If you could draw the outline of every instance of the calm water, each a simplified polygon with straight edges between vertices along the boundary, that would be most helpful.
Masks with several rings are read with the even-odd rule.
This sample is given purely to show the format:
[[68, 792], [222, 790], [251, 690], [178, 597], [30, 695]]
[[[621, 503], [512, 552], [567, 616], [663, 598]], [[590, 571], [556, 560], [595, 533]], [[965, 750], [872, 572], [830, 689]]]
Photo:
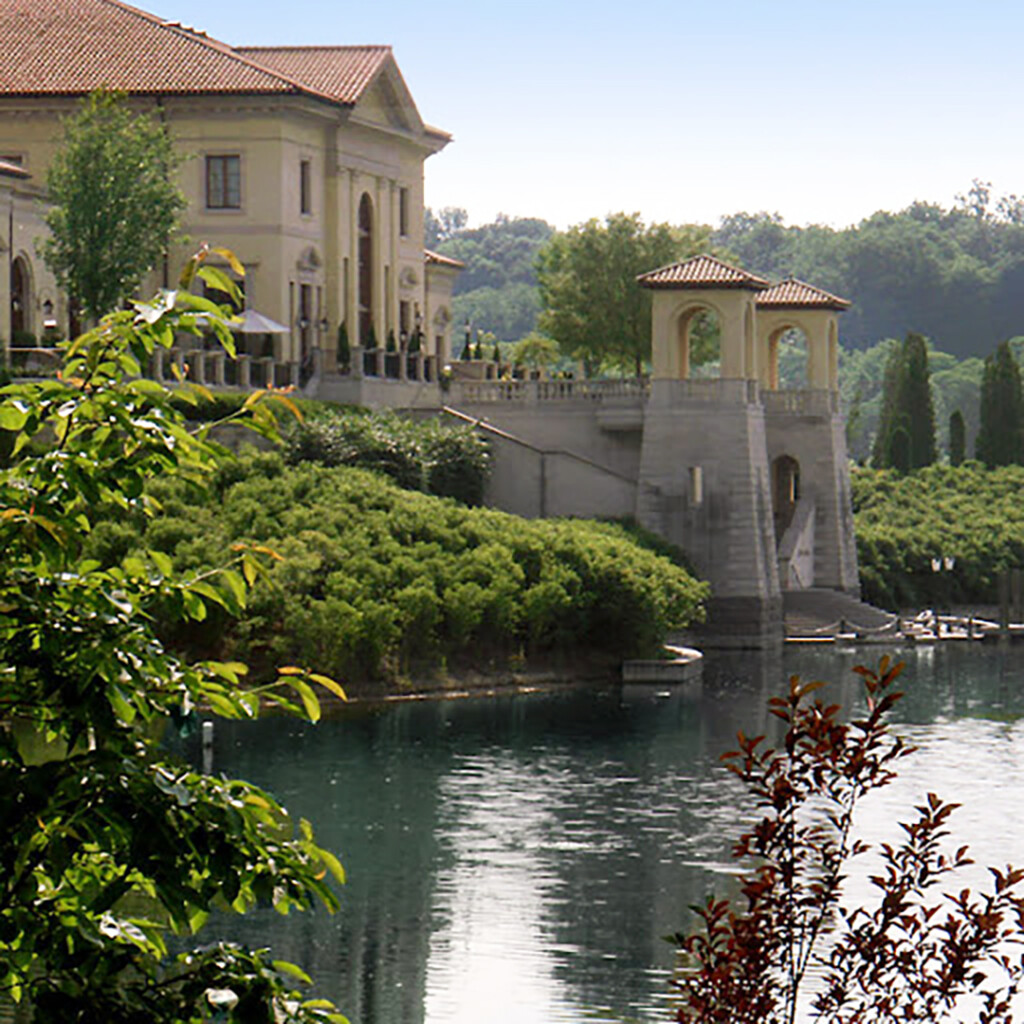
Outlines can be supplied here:
[[[311, 969], [320, 990], [334, 998], [356, 1024], [568, 1024], [670, 1020], [672, 947], [660, 938], [690, 923], [688, 906], [730, 883], [729, 847], [740, 813], [736, 787], [718, 765], [740, 727], [749, 733], [766, 725], [764, 702], [791, 672], [838, 681], [834, 695], [847, 705], [857, 697], [851, 668], [872, 653], [801, 648], [771, 662], [750, 655], [710, 660], [701, 694], [627, 696], [617, 689], [347, 709], [343, 717], [313, 727], [281, 720], [231, 726], [218, 724], [214, 769], [256, 781], [317, 825], [318, 838], [341, 855], [349, 875], [339, 915], [299, 915], [287, 920], [265, 911], [232, 925], [232, 937], [264, 946]], [[930, 789], [963, 803], [952, 828], [983, 864], [1024, 860], [1024, 649], [952, 645], [907, 651], [906, 698], [897, 710], [898, 728], [921, 748], [904, 766], [899, 782], [875, 797], [860, 818], [869, 839], [895, 838], [895, 822]], [[853, 896], [866, 891], [863, 867], [853, 874]]]

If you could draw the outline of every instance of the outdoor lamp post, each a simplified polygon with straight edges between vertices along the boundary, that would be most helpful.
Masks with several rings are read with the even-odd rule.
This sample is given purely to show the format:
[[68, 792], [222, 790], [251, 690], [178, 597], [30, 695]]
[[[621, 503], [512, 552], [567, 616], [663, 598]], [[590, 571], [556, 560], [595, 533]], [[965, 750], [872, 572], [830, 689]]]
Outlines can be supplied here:
[[[938, 574], [943, 571], [951, 574], [955, 566], [955, 557], [951, 556], [940, 556], [932, 558], [930, 563], [933, 574]], [[936, 636], [941, 636], [941, 621], [936, 613], [935, 618], [936, 630], [935, 628]], [[946, 601], [948, 612], [951, 606], [951, 601]]]

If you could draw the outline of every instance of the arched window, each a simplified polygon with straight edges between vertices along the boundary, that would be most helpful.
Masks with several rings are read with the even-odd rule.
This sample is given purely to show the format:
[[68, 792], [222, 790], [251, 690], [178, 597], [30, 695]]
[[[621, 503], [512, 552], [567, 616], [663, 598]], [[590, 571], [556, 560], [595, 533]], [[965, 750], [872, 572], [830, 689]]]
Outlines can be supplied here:
[[358, 215], [358, 295], [359, 343], [365, 348], [368, 344], [373, 326], [373, 210], [369, 195], [365, 192], [360, 199]]
[[20, 256], [11, 264], [11, 272], [10, 289], [12, 342], [16, 332], [26, 332], [31, 330], [30, 306], [31, 298], [31, 291], [29, 271], [24, 259]]

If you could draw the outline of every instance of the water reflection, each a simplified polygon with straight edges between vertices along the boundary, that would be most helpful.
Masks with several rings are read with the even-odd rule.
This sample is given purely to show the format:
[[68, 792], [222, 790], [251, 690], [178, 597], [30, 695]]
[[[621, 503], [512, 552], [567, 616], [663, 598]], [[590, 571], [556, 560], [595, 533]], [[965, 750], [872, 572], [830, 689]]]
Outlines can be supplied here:
[[[790, 673], [840, 680], [832, 694], [848, 704], [858, 688], [848, 669], [868, 656], [862, 651], [801, 648], [771, 660], [747, 654], [711, 660], [700, 693], [624, 694], [618, 689], [357, 709], [314, 727], [277, 721], [217, 727], [216, 769], [254, 779], [316, 823], [320, 839], [340, 853], [349, 875], [340, 915], [302, 915], [284, 921], [269, 913], [230, 923], [232, 936], [277, 950], [311, 968], [319, 987], [339, 1001], [355, 1024], [454, 1024], [483, 1020], [524, 1024], [667, 1020], [673, 950], [660, 937], [688, 924], [691, 905], [727, 882], [733, 869], [727, 856], [740, 809], [736, 785], [720, 769], [719, 754], [732, 745], [736, 730], [771, 730], [764, 704]], [[951, 644], [907, 652], [906, 699], [896, 712], [900, 726], [919, 747], [896, 784], [875, 797], [860, 820], [867, 839], [892, 839], [895, 822], [930, 789], [967, 804], [954, 821], [955, 832], [977, 848], [979, 862], [1021, 861], [1024, 824], [1006, 812], [1024, 797], [1023, 651]], [[868, 893], [864, 869], [853, 877], [855, 895]]]

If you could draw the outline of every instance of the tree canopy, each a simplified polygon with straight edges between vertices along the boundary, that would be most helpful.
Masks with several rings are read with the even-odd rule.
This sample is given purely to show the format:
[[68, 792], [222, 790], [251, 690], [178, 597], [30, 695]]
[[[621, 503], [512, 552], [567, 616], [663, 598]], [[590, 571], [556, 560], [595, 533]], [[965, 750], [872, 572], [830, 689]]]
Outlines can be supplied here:
[[725, 217], [714, 233], [712, 242], [750, 270], [776, 279], [793, 275], [853, 300], [853, 306], [842, 318], [841, 329], [844, 342], [858, 349], [887, 337], [900, 337], [911, 325], [929, 337], [937, 346], [962, 358], [989, 350], [999, 339], [1020, 333], [1024, 314], [1024, 217], [1021, 199], [1012, 195], [994, 198], [989, 184], [976, 180], [966, 195], [958, 196], [951, 207], [918, 201], [898, 212], [879, 211], [854, 226], [839, 230], [820, 225], [786, 226], [778, 214], [741, 212]]
[[469, 322], [475, 327], [492, 331], [501, 341], [512, 342], [534, 330], [540, 307], [534, 263], [539, 249], [554, 231], [550, 224], [538, 218], [514, 218], [500, 213], [493, 223], [467, 229], [467, 211], [457, 208], [444, 208], [435, 215], [428, 207], [426, 214], [426, 245], [462, 261], [466, 266], [455, 281], [452, 316], [457, 324]]
[[[204, 428], [190, 433], [162, 385], [141, 378], [140, 369], [158, 346], [170, 347], [176, 334], [213, 330], [230, 351], [232, 338], [215, 305], [187, 291], [196, 276], [231, 289], [229, 280], [200, 257], [191, 263], [180, 289], [136, 310], [113, 313], [85, 335], [65, 345], [61, 377], [0, 389], [0, 426], [10, 443], [0, 482], [0, 817], [0, 996], [29, 1004], [37, 1021], [184, 1024], [207, 1021], [343, 1022], [327, 1001], [303, 998], [294, 988], [303, 971], [268, 954], [223, 943], [193, 946], [190, 941], [214, 909], [241, 913], [261, 902], [281, 911], [339, 903], [326, 877], [344, 878], [336, 857], [316, 844], [308, 822], [295, 822], [271, 796], [246, 782], [203, 775], [170, 757], [160, 742], [161, 732], [196, 726], [196, 708], [215, 716], [252, 718], [268, 703], [318, 719], [317, 683], [344, 697], [338, 683], [288, 665], [257, 685], [238, 662], [190, 661], [164, 645], [164, 633], [216, 613], [237, 616], [271, 552], [240, 544], [206, 572], [178, 573], [164, 553], [142, 549], [105, 566], [82, 554], [91, 529], [104, 515], [151, 515], [157, 510], [145, 487], [154, 478], [188, 480], [198, 494], [225, 453]], [[257, 393], [240, 416], [264, 433], [272, 430], [273, 419]], [[170, 952], [171, 935], [183, 952]]]
[[51, 233], [43, 247], [44, 258], [62, 286], [86, 315], [96, 318], [119, 307], [134, 294], [145, 276], [164, 256], [185, 201], [173, 180], [178, 161], [165, 128], [148, 116], [133, 113], [122, 98], [110, 93], [96, 92], [86, 98], [78, 112], [64, 122], [64, 139], [47, 172], [47, 186], [52, 206], [45, 219]]
[[709, 229], [695, 226], [674, 228], [667, 224], [645, 225], [639, 214], [618, 213], [607, 216], [603, 223], [595, 219], [554, 234], [538, 255], [537, 268], [543, 309], [539, 321], [540, 329], [558, 341], [565, 353], [583, 361], [589, 375], [602, 368], [641, 374], [650, 355], [651, 333], [651, 295], [636, 283], [637, 275], [701, 251], [708, 246]]

